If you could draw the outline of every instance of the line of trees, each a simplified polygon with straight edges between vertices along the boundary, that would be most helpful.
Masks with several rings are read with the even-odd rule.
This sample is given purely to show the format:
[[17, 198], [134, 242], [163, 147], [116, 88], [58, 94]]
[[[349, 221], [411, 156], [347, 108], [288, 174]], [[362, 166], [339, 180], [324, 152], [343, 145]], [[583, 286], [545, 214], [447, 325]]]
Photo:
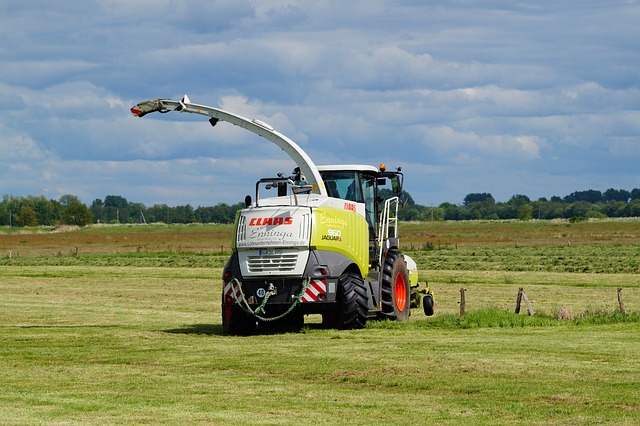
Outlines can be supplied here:
[[75, 195], [64, 195], [57, 200], [49, 200], [42, 196], [15, 197], [8, 195], [4, 195], [0, 204], [0, 226], [55, 226], [64, 224], [82, 226], [94, 223], [154, 223], [158, 222], [173, 223], [230, 223], [234, 221], [236, 211], [243, 207], [244, 203], [229, 205], [221, 202], [215, 206], [194, 208], [189, 205], [171, 207], [165, 204], [158, 204], [148, 207], [141, 203], [129, 202], [123, 196], [112, 195], [106, 196], [104, 200], [96, 199], [88, 206], [82, 203]]
[[528, 220], [533, 219], [551, 219], [562, 218], [578, 220], [590, 218], [623, 217], [640, 217], [640, 189], [636, 188], [631, 191], [623, 190], [609, 189], [603, 192], [596, 190], [576, 191], [564, 197], [553, 196], [549, 199], [543, 197], [533, 201], [526, 196], [518, 194], [514, 195], [506, 202], [496, 202], [491, 193], [471, 193], [465, 197], [462, 205], [444, 203], [436, 207], [426, 207], [415, 204], [410, 197], [405, 197], [399, 216], [401, 220], [427, 221], [432, 220], [470, 220], [485, 219], [489, 220], [508, 219]]
[[236, 211], [244, 207], [244, 203], [229, 205], [225, 203], [219, 203], [215, 206], [207, 207], [198, 207], [194, 209], [191, 205], [187, 205], [171, 207], [165, 204], [158, 204], [148, 207], [141, 203], [131, 203], [121, 196], [109, 195], [103, 200], [97, 199], [92, 202], [90, 209], [95, 223], [154, 223], [158, 222], [171, 223], [230, 223], [234, 221]]
[[4, 195], [0, 205], [0, 226], [8, 226], [27, 227], [43, 225], [48, 226], [52, 226], [62, 224], [66, 224], [82, 226], [92, 223], [92, 218], [91, 213], [85, 204], [82, 203], [76, 196], [70, 195], [64, 195], [57, 200], [49, 200], [42, 196], [15, 197], [8, 195]]
[[[491, 193], [472, 193], [467, 195], [461, 205], [446, 203], [429, 207], [416, 204], [409, 193], [402, 192], [399, 219], [407, 221], [501, 219], [518, 219], [522, 220], [563, 218], [574, 219], [617, 217], [640, 217], [640, 189], [636, 188], [631, 191], [610, 189], [603, 192], [597, 190], [577, 191], [564, 197], [553, 196], [549, 199], [543, 198], [533, 201], [524, 195], [515, 194], [506, 202], [496, 202]], [[64, 224], [83, 226], [95, 223], [233, 223], [236, 211], [243, 207], [244, 203], [233, 204], [219, 203], [214, 206], [193, 208], [189, 205], [171, 207], [165, 204], [158, 204], [148, 207], [141, 203], [130, 202], [121, 196], [107, 195], [104, 200], [96, 199], [88, 207], [75, 196], [67, 194], [56, 200], [50, 200], [42, 196], [17, 197], [4, 195], [0, 204], [0, 226], [53, 226]]]

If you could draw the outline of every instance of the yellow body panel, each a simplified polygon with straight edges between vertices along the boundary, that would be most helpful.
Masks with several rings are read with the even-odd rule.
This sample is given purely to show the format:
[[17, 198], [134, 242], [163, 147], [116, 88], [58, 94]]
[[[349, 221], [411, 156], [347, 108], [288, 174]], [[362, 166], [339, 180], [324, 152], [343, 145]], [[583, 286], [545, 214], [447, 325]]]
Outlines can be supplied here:
[[312, 249], [333, 251], [342, 254], [351, 259], [357, 264], [363, 277], [367, 277], [369, 266], [369, 232], [368, 225], [363, 216], [351, 210], [322, 207], [313, 210], [313, 225], [310, 245]]
[[418, 285], [419, 275], [418, 277], [418, 272], [413, 270], [408, 270], [410, 285], [412, 287], [416, 286]]

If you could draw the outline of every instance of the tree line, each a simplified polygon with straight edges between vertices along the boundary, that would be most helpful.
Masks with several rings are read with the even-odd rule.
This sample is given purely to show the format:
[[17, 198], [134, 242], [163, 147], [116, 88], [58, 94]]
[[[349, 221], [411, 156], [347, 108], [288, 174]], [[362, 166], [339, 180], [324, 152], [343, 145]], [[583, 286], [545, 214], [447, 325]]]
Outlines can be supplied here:
[[417, 221], [440, 220], [474, 220], [483, 219], [488, 220], [511, 219], [527, 220], [534, 219], [553, 219], [562, 218], [574, 220], [584, 220], [590, 218], [640, 217], [640, 189], [636, 188], [631, 191], [621, 189], [617, 190], [612, 188], [603, 192], [596, 190], [577, 191], [563, 197], [553, 196], [549, 199], [543, 197], [533, 201], [525, 195], [515, 194], [506, 202], [497, 202], [490, 193], [472, 193], [467, 195], [461, 205], [445, 202], [436, 207], [426, 207], [415, 204], [410, 197], [406, 197], [399, 212], [400, 220]]
[[[73, 195], [67, 194], [55, 200], [40, 196], [19, 197], [4, 195], [0, 204], [0, 226], [20, 227], [70, 225], [84, 226], [94, 223], [169, 223], [176, 224], [199, 223], [233, 223], [236, 211], [244, 207], [244, 202], [231, 205], [222, 202], [212, 206], [200, 206], [194, 209], [191, 205], [173, 206], [155, 204], [150, 207], [138, 202], [130, 202], [121, 196], [109, 195], [103, 199], [96, 199], [88, 206]], [[506, 202], [497, 202], [490, 193], [469, 193], [460, 205], [446, 202], [436, 207], [416, 204], [410, 194], [403, 190], [400, 199], [399, 220], [411, 221], [453, 220], [546, 219], [564, 218], [574, 220], [581, 220], [590, 218], [625, 217], [640, 217], [640, 189], [636, 188], [630, 191], [610, 189], [603, 192], [596, 190], [577, 191], [564, 197], [554, 196], [549, 199], [543, 197], [533, 201], [524, 195], [515, 194]], [[382, 195], [391, 196], [390, 190]]]
[[106, 196], [104, 200], [96, 199], [88, 206], [81, 202], [75, 195], [64, 195], [57, 200], [47, 199], [43, 196], [35, 196], [19, 197], [4, 195], [0, 205], [0, 226], [55, 226], [64, 224], [82, 226], [99, 223], [113, 224], [118, 223], [126, 224], [139, 223], [156, 223], [160, 222], [176, 224], [201, 223], [230, 223], [234, 221], [236, 211], [244, 207], [244, 203], [229, 205], [225, 203], [219, 203], [215, 206], [194, 208], [190, 205], [177, 206], [171, 207], [165, 204], [156, 204], [150, 207], [138, 202], [130, 202], [121, 196], [113, 195]]

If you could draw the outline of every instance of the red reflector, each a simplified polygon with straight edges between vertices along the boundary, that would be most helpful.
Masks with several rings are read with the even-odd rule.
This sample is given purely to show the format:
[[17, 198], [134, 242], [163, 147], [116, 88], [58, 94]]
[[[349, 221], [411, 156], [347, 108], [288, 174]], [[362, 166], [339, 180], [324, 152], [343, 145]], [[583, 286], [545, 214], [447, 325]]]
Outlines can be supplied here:
[[324, 268], [320, 270], [321, 275], [327, 275], [329, 273], [328, 269]]
[[225, 280], [226, 279], [230, 279], [232, 277], [232, 273], [229, 271], [225, 271], [223, 276]]
[[232, 297], [231, 296], [227, 296], [226, 298], [226, 302], [228, 303], [232, 303], [233, 301]]
[[323, 301], [326, 300], [326, 294], [322, 293], [318, 295], [318, 299], [323, 300]]

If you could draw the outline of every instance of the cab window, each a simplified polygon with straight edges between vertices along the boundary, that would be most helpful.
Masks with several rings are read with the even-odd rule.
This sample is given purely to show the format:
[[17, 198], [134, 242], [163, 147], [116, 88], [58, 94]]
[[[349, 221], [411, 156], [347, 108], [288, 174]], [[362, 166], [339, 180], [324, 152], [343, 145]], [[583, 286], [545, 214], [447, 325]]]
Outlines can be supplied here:
[[374, 233], [375, 225], [375, 176], [368, 176], [355, 171], [327, 171], [321, 173], [327, 190], [328, 196], [365, 204], [365, 216], [370, 228], [370, 232]]
[[357, 173], [353, 171], [332, 171], [330, 172], [323, 172], [322, 175], [327, 192], [330, 197], [343, 199], [356, 202], [364, 202], [364, 200]]

